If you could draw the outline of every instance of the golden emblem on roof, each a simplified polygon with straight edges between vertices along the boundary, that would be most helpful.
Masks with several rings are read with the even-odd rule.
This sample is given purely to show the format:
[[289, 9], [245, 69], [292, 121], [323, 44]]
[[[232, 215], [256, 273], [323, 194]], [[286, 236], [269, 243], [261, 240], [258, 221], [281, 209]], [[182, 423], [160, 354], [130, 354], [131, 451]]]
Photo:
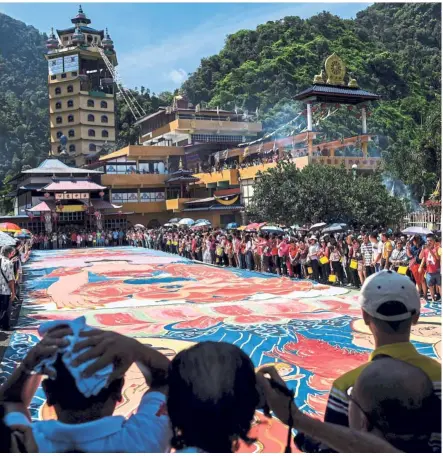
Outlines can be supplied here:
[[344, 63], [340, 57], [334, 53], [325, 60], [324, 69], [321, 70], [320, 74], [315, 75], [313, 83], [316, 84], [341, 85], [343, 86], [347, 85], [352, 88], [358, 88], [358, 84], [356, 79], [352, 78], [348, 75], [349, 80], [348, 84], [345, 83], [346, 67]]

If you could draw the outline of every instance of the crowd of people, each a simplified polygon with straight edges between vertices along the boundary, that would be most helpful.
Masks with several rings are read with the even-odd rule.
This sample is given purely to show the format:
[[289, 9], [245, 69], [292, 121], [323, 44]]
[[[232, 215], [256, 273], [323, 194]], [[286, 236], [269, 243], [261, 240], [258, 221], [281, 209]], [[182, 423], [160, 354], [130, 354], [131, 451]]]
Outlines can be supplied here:
[[127, 241], [126, 232], [120, 228], [111, 230], [99, 229], [89, 229], [67, 228], [49, 233], [43, 232], [35, 233], [32, 240], [34, 249], [43, 250], [51, 250], [69, 248], [83, 248], [102, 247], [127, 245]]
[[[250, 358], [236, 345], [223, 342], [202, 342], [182, 351], [171, 362], [161, 351], [118, 333], [87, 327], [84, 316], [68, 321], [44, 322], [38, 330], [42, 340], [32, 348], [0, 389], [0, 444], [2, 452], [142, 452], [206, 452], [229, 453], [237, 450], [241, 442], [248, 445], [254, 442], [250, 432], [256, 410], [260, 410], [271, 419], [276, 417], [288, 426], [288, 433], [282, 444], [289, 453], [293, 442], [303, 452], [441, 452], [441, 365], [435, 360], [418, 353], [410, 341], [411, 326], [417, 322], [420, 312], [420, 297], [413, 283], [407, 278], [389, 269], [370, 276], [363, 285], [359, 301], [363, 318], [373, 335], [375, 348], [368, 362], [336, 379], [331, 388], [324, 421], [318, 420], [298, 407], [294, 392], [288, 388], [274, 367], [255, 368]], [[141, 400], [136, 412], [127, 418], [112, 415], [121, 399], [125, 373], [136, 362], [150, 387]], [[58, 419], [30, 421], [30, 402], [43, 376], [42, 386], [48, 404], [54, 407]]]
[[28, 260], [31, 250], [32, 243], [31, 240], [17, 240], [15, 246], [6, 245], [1, 247], [0, 254], [0, 329], [6, 331], [10, 331], [11, 321], [11, 315], [13, 306], [17, 305], [20, 293], [20, 286], [22, 279], [22, 264]]
[[391, 270], [408, 276], [416, 285], [421, 297], [427, 297], [429, 290], [432, 301], [441, 298], [441, 281], [440, 268], [441, 256], [440, 241], [434, 234], [430, 234], [424, 239], [419, 234], [411, 237], [388, 230], [383, 232], [367, 231], [326, 235], [314, 234], [273, 234], [265, 232], [257, 232], [247, 233], [234, 230], [229, 232], [210, 228], [204, 232], [196, 232], [189, 229], [169, 229], [161, 228], [156, 230], [148, 230], [138, 233], [134, 231], [129, 232], [129, 242], [136, 246], [152, 248], [178, 254], [187, 258], [223, 267], [234, 267], [292, 277], [313, 279], [321, 283], [332, 283], [356, 288], [360, 288], [371, 275], [381, 270]]

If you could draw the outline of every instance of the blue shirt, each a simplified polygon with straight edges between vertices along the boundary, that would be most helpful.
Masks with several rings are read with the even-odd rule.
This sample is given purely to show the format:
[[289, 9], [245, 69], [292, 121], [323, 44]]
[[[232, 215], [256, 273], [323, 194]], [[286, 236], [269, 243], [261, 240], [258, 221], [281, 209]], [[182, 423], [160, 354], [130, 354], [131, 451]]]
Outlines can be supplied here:
[[[162, 393], [156, 392], [148, 393], [142, 398], [137, 412], [127, 419], [122, 416], [111, 416], [80, 424], [65, 424], [56, 420], [38, 421], [28, 424], [32, 427], [34, 437], [40, 453], [61, 453], [70, 452], [103, 453], [119, 452], [124, 453], [160, 453], [169, 452], [170, 442], [172, 435], [169, 419], [166, 413], [166, 398]], [[5, 416], [5, 425], [23, 424], [25, 418], [23, 414], [15, 412]]]

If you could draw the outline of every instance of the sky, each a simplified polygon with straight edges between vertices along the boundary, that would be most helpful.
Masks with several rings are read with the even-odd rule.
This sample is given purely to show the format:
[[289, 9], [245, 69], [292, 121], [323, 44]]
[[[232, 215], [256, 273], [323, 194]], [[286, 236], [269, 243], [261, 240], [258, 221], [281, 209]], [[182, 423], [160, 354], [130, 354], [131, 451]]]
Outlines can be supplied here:
[[[197, 69], [201, 59], [218, 53], [223, 47], [226, 36], [241, 29], [255, 29], [257, 25], [291, 15], [307, 18], [325, 10], [344, 18], [354, 18], [357, 12], [366, 8], [370, 3], [159, 3], [84, 3], [82, 5], [85, 13], [92, 21], [91, 26], [98, 29], [108, 28], [114, 43], [119, 63], [118, 71], [126, 86], [131, 88], [143, 86], [156, 93], [178, 88], [188, 75]], [[50, 33], [51, 27], [61, 29], [70, 26], [70, 19], [77, 14], [78, 4], [65, 1], [58, 3], [0, 3], [0, 12], [33, 26], [42, 32]]]

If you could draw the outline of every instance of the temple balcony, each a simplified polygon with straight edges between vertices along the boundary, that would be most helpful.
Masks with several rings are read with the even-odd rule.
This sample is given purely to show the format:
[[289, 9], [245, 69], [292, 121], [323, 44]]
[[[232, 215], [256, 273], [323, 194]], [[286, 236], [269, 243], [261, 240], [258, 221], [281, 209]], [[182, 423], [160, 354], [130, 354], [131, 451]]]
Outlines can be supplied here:
[[234, 169], [226, 169], [228, 170], [215, 171], [211, 173], [200, 173], [193, 175], [200, 180], [196, 184], [203, 184], [207, 186], [205, 187], [212, 188], [219, 187], [238, 186], [239, 182], [238, 178], [239, 174], [238, 170]]
[[101, 176], [101, 180], [102, 184], [108, 187], [114, 188], [149, 187], [155, 187], [164, 186], [166, 179], [170, 176], [167, 174], [105, 174]]
[[193, 200], [196, 198], [176, 198], [174, 199], [170, 199], [166, 200], [166, 208], [169, 212], [171, 210], [174, 212], [180, 212], [184, 209], [185, 205], [185, 203]]

